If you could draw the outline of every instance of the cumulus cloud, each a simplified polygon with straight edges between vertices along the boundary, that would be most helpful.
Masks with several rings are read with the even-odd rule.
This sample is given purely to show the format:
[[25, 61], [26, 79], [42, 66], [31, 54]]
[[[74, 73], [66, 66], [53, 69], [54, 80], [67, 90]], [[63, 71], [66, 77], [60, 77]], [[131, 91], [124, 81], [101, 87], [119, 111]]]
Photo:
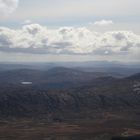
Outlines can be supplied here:
[[18, 5], [18, 1], [20, 0], [0, 0], [0, 15], [7, 15], [12, 13], [13, 12], [14, 12]]
[[93, 25], [100, 26], [106, 26], [114, 24], [113, 23], [113, 21], [111, 20], [100, 20], [102, 21], [97, 21], [93, 23]]
[[0, 51], [3, 52], [25, 53], [38, 54], [77, 54], [86, 55], [84, 54], [93, 55], [121, 55], [128, 54], [128, 55], [134, 52], [139, 50], [140, 53], [140, 35], [137, 35], [130, 31], [116, 31], [101, 33], [95, 32], [90, 30], [85, 27], [63, 27], [56, 29], [50, 29], [44, 26], [42, 26], [38, 24], [31, 24], [29, 25], [25, 25], [20, 29], [12, 29], [1, 27], [0, 28]]

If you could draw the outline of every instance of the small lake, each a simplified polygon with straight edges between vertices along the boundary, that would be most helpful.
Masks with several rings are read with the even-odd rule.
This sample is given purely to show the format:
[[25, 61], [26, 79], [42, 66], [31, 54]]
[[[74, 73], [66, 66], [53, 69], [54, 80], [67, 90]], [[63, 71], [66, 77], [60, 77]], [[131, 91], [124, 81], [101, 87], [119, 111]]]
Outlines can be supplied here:
[[21, 84], [26, 85], [31, 85], [33, 83], [31, 82], [21, 82]]

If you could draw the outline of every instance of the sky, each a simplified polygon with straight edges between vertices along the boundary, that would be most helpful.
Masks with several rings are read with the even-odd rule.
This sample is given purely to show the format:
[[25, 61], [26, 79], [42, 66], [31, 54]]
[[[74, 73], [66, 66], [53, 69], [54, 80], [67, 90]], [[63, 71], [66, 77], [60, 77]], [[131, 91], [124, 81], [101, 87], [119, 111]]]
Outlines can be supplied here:
[[53, 61], [83, 61], [106, 60], [111, 61], [134, 62], [140, 62], [140, 24], [140, 1], [138, 0], [68, 0], [0, 0], [0, 61], [13, 61], [17, 62], [26, 61], [48, 62]]

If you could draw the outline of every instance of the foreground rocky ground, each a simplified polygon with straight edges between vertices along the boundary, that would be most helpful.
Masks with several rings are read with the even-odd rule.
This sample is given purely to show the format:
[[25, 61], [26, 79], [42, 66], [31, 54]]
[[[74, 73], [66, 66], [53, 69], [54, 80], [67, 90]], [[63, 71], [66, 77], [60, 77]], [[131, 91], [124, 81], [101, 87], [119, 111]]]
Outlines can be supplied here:
[[70, 120], [66, 120], [63, 122], [48, 122], [45, 118], [43, 119], [29, 119], [25, 118], [17, 119], [1, 120], [0, 123], [0, 140], [112, 140], [117, 140], [115, 136], [127, 136], [140, 135], [140, 121], [137, 115], [129, 112], [128, 113], [122, 113], [121, 115], [108, 112], [106, 112], [101, 115], [95, 116], [98, 118], [94, 119], [92, 119], [86, 118], [88, 119]]

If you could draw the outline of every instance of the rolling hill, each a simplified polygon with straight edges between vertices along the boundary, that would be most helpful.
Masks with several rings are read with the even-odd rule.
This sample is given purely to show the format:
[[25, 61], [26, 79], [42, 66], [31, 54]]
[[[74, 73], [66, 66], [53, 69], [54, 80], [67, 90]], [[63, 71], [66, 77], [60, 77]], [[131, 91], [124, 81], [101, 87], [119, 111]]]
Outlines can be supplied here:
[[[72, 116], [66, 114], [76, 114], [77, 111], [79, 115], [76, 117], [85, 117], [80, 114], [86, 111], [86, 112], [93, 112], [98, 110], [103, 111], [109, 110], [111, 111], [115, 110], [117, 111], [125, 109], [127, 110], [136, 109], [140, 108], [140, 90], [139, 92], [140, 78], [137, 76], [140, 74], [133, 75], [129, 77], [120, 79], [105, 75], [104, 73], [94, 73], [82, 72], [78, 70], [69, 69], [67, 68], [57, 67], [47, 71], [31, 70], [24, 69], [18, 70], [7, 71], [0, 73], [0, 115], [3, 116], [21, 116], [19, 117], [26, 116], [42, 116], [46, 115], [50, 113], [54, 114], [58, 113], [62, 118], [69, 117], [70, 120]], [[25, 84], [22, 83], [24, 80]], [[89, 115], [93, 116], [92, 113]]]

